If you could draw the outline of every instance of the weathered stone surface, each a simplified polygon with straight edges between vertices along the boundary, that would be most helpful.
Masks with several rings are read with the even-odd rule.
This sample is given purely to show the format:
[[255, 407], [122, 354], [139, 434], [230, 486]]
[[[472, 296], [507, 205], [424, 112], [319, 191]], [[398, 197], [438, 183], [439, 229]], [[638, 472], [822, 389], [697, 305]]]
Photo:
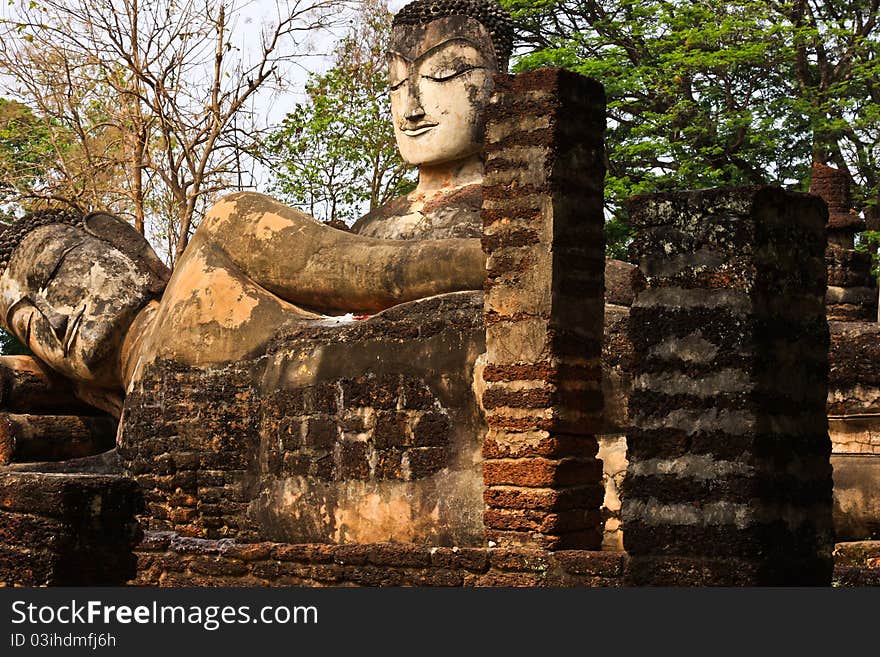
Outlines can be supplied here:
[[826, 202], [828, 209], [828, 220], [827, 224], [829, 233], [837, 232], [850, 233], [858, 232], [865, 229], [865, 220], [852, 209], [851, 186], [849, 175], [844, 171], [819, 163], [814, 163], [812, 168], [810, 186], [810, 194], [820, 197]]
[[828, 285], [844, 287], [876, 287], [876, 281], [871, 272], [872, 263], [871, 254], [865, 251], [859, 251], [851, 249], [830, 248], [826, 250], [825, 258], [828, 275]]
[[829, 304], [826, 306], [827, 316], [829, 321], [848, 322], [874, 322], [877, 315], [876, 308], [876, 304], [872, 305], [854, 304]]
[[135, 576], [136, 560], [131, 548], [142, 538], [135, 516], [142, 508], [142, 499], [135, 483], [118, 475], [98, 475], [78, 473], [56, 473], [18, 472], [0, 467], [0, 582], [9, 586], [66, 585], [121, 585]]
[[852, 541], [874, 539], [880, 539], [880, 455], [850, 454], [834, 454], [831, 459], [834, 470], [834, 523], [837, 540]]
[[5, 328], [25, 343], [40, 360], [76, 384], [77, 396], [117, 416], [121, 408], [122, 375], [120, 367], [124, 342], [130, 329], [145, 308], [161, 291], [170, 274], [142, 236], [123, 220], [102, 212], [81, 215], [49, 210], [22, 217], [5, 229], [2, 238], [11, 240], [7, 247], [11, 252], [0, 273], [0, 318]]
[[30, 413], [94, 415], [100, 411], [86, 404], [77, 397], [70, 382], [65, 378], [55, 373], [32, 356], [0, 356], [0, 408], [13, 413]]
[[30, 415], [7, 413], [0, 413], [0, 464], [15, 462], [64, 460], [92, 455], [112, 449], [115, 445], [117, 421], [109, 416]]
[[401, 197], [363, 216], [354, 223], [351, 230], [363, 236], [388, 239], [480, 238], [480, 210], [482, 199], [480, 184], [473, 184], [447, 191], [421, 203], [417, 198]]
[[829, 323], [831, 341], [829, 356], [829, 388], [828, 411], [830, 416], [853, 415], [880, 412], [880, 324], [873, 322], [833, 322]]
[[165, 533], [146, 532], [144, 542], [138, 547], [139, 569], [131, 584], [157, 586], [437, 586], [587, 586], [598, 587], [621, 586], [624, 556], [619, 553], [573, 550], [552, 551], [536, 549], [434, 547], [388, 543], [349, 545], [282, 544], [274, 543], [242, 544], [223, 540], [201, 541], [197, 551], [187, 548], [185, 542], [168, 538]]
[[832, 442], [834, 454], [842, 455], [880, 455], [880, 415], [873, 413], [859, 414], [857, 411], [850, 415], [839, 415], [829, 416], [829, 432]]
[[641, 274], [636, 266], [630, 263], [610, 258], [606, 258], [604, 274], [605, 288], [605, 303], [621, 306], [631, 306], [636, 292], [635, 286], [640, 285]]
[[[750, 584], [756, 577], [754, 563], [743, 559], [719, 556], [711, 561], [689, 557], [677, 557], [673, 563], [641, 560], [634, 564], [621, 552], [516, 548], [472, 548], [416, 546], [386, 543], [351, 546], [264, 543], [244, 544], [227, 541], [203, 541], [198, 552], [184, 548], [184, 543], [161, 533], [146, 532], [144, 541], [137, 549], [139, 569], [131, 584], [155, 586], [491, 586], [615, 587], [623, 585], [624, 569], [631, 580], [649, 584], [662, 582], [669, 586], [694, 585], [729, 585], [733, 579], [742, 584]], [[880, 541], [865, 541], [857, 543], [838, 543], [835, 552], [835, 586], [860, 586], [880, 584]]]
[[435, 544], [483, 544], [482, 497], [479, 458], [483, 425], [472, 389], [474, 361], [484, 349], [481, 292], [439, 296], [395, 307], [362, 321], [293, 323], [278, 330], [264, 357], [221, 368], [187, 368], [167, 362], [150, 370], [129, 396], [121, 451], [131, 472], [144, 488], [150, 505], [148, 526], [202, 537], [346, 543], [392, 540]]
[[829, 286], [826, 295], [826, 303], [830, 305], [856, 305], [869, 306], [873, 305], [876, 309], [877, 301], [877, 289], [869, 287], [859, 287], [853, 286], [847, 287]]
[[623, 483], [624, 544], [629, 556], [626, 581], [638, 585], [826, 584], [830, 581], [832, 540], [830, 443], [826, 422], [828, 329], [825, 320], [824, 205], [817, 199], [767, 188], [675, 193], [631, 200], [629, 218], [637, 230], [633, 248], [647, 288], [636, 297], [629, 315], [629, 334], [633, 349], [632, 388], [629, 399], [628, 470]]
[[834, 550], [835, 566], [833, 581], [833, 586], [880, 586], [880, 541], [858, 541], [838, 543]]
[[[603, 279], [606, 268], [628, 270], [626, 263], [607, 265], [601, 250], [604, 106], [604, 92], [599, 84], [559, 70], [549, 69], [512, 77], [498, 77], [488, 113], [485, 175], [483, 187], [483, 247], [488, 259], [485, 304], [487, 350], [481, 398], [489, 429], [483, 449], [483, 480], [489, 488], [484, 519], [489, 539], [498, 544], [549, 547], [598, 547], [599, 534], [600, 464], [593, 458], [603, 405], [600, 360], [603, 312]], [[626, 290], [617, 273], [614, 293], [624, 301]], [[552, 494], [576, 486], [581, 490], [579, 496]]]
[[602, 393], [604, 409], [602, 415], [602, 433], [619, 433], [624, 431], [628, 424], [627, 413], [628, 398], [631, 385], [632, 347], [629, 337], [629, 307], [605, 304], [604, 337], [602, 348]]

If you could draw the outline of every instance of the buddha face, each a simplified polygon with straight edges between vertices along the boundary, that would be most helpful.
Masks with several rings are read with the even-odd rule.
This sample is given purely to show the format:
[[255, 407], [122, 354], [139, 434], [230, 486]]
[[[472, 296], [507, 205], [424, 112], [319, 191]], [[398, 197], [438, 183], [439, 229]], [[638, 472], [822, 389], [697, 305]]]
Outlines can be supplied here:
[[151, 276], [125, 253], [78, 228], [62, 224], [54, 224], [38, 228], [29, 233], [15, 250], [0, 281], [0, 321], [45, 364], [76, 381], [104, 387], [119, 386], [119, 349], [126, 332], [137, 313], [151, 297]]
[[481, 152], [485, 122], [484, 112], [493, 88], [493, 73], [498, 70], [491, 39], [485, 27], [473, 18], [461, 16], [439, 18], [425, 25], [395, 27], [392, 34], [389, 57], [391, 108], [397, 144], [403, 159], [411, 165], [430, 165], [452, 162], [470, 157]]

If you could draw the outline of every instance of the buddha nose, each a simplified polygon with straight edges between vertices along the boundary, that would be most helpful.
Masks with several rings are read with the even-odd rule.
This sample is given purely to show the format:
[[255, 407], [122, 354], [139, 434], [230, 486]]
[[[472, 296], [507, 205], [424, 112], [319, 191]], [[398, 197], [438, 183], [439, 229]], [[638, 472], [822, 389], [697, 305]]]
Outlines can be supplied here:
[[409, 92], [407, 99], [404, 115], [405, 120], [409, 122], [415, 122], [425, 116], [425, 111], [422, 106], [418, 84], [411, 84], [407, 87]]

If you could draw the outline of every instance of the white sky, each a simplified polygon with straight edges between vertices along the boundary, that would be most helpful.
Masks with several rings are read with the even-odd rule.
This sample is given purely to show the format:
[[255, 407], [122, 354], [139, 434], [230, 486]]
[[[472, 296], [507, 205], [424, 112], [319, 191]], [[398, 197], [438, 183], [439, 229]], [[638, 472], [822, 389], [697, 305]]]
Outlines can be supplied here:
[[[265, 125], [277, 125], [296, 102], [303, 98], [303, 88], [309, 72], [322, 72], [331, 65], [327, 54], [332, 51], [335, 41], [344, 35], [344, 29], [337, 34], [327, 33], [314, 35], [310, 45], [314, 54], [303, 59], [298, 67], [292, 67], [288, 74], [288, 89], [280, 93], [270, 94], [262, 94], [254, 108], [258, 115], [262, 117]], [[252, 4], [243, 10], [241, 23], [237, 28], [238, 42], [244, 54], [248, 51], [248, 43], [255, 44], [255, 36], [259, 34], [259, 24], [274, 15], [276, 0], [253, 0]], [[388, 5], [391, 11], [396, 12], [410, 0], [389, 0]]]

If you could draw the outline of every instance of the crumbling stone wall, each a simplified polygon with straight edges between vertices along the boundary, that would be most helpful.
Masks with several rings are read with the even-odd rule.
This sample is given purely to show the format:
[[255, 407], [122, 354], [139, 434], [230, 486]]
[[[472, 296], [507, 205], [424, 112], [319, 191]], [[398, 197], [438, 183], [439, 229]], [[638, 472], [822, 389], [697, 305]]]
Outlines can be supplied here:
[[473, 394], [473, 363], [484, 348], [481, 292], [444, 295], [399, 306], [362, 321], [293, 324], [281, 329], [263, 357], [223, 368], [181, 368], [165, 361], [151, 368], [127, 398], [120, 452], [144, 489], [149, 511], [145, 521], [151, 529], [173, 530], [189, 536], [299, 542], [372, 542], [390, 539], [444, 545], [482, 544], [483, 538], [479, 451], [484, 425]]
[[419, 586], [465, 587], [558, 586], [616, 587], [622, 584], [623, 555], [614, 552], [568, 551], [550, 551], [520, 548], [450, 547], [431, 547], [400, 543], [353, 545], [255, 543], [243, 544], [228, 540], [188, 539], [169, 532], [148, 532], [145, 540], [138, 548], [138, 576], [131, 584], [154, 586]]
[[244, 539], [258, 536], [247, 517], [247, 508], [252, 496], [257, 453], [259, 406], [250, 369], [245, 363], [207, 370], [182, 367], [170, 362], [158, 362], [147, 370], [140, 384], [128, 394], [118, 449], [128, 471], [143, 491], [147, 509], [142, 519], [146, 528], [175, 530], [191, 536], [213, 536], [240, 535]]
[[0, 584], [5, 586], [86, 585], [120, 586], [135, 577], [137, 563], [132, 548], [141, 541], [142, 534], [134, 515], [141, 510], [142, 501], [136, 483], [122, 476], [79, 473], [56, 473], [19, 472], [7, 468], [0, 470]]
[[[132, 585], [163, 586], [307, 586], [311, 587], [334, 586], [545, 587], [617, 587], [623, 585], [627, 556], [619, 552], [574, 550], [551, 551], [521, 548], [482, 548], [430, 547], [398, 543], [385, 543], [365, 545], [287, 544], [265, 542], [244, 544], [228, 539], [213, 540], [185, 538], [171, 532], [147, 532], [144, 541], [137, 547], [138, 571]], [[880, 584], [880, 540], [837, 545], [833, 586], [867, 586]]]
[[626, 579], [633, 584], [829, 584], [831, 575], [832, 524], [830, 447], [826, 421], [828, 329], [824, 311], [825, 206], [818, 198], [771, 189], [751, 188], [660, 195], [635, 199], [629, 204], [630, 219], [638, 231], [634, 246], [647, 287], [637, 295], [630, 313], [629, 333], [634, 349], [633, 384], [629, 402], [628, 456], [630, 464], [624, 484], [624, 544], [629, 556]]
[[826, 261], [828, 289], [826, 293], [827, 315], [830, 320], [876, 322], [878, 296], [876, 282], [871, 272], [872, 262], [870, 253], [855, 250], [855, 235], [865, 229], [867, 222], [852, 209], [851, 201], [850, 180], [846, 172], [818, 163], [813, 165], [810, 187], [810, 193], [824, 199], [828, 208]]

